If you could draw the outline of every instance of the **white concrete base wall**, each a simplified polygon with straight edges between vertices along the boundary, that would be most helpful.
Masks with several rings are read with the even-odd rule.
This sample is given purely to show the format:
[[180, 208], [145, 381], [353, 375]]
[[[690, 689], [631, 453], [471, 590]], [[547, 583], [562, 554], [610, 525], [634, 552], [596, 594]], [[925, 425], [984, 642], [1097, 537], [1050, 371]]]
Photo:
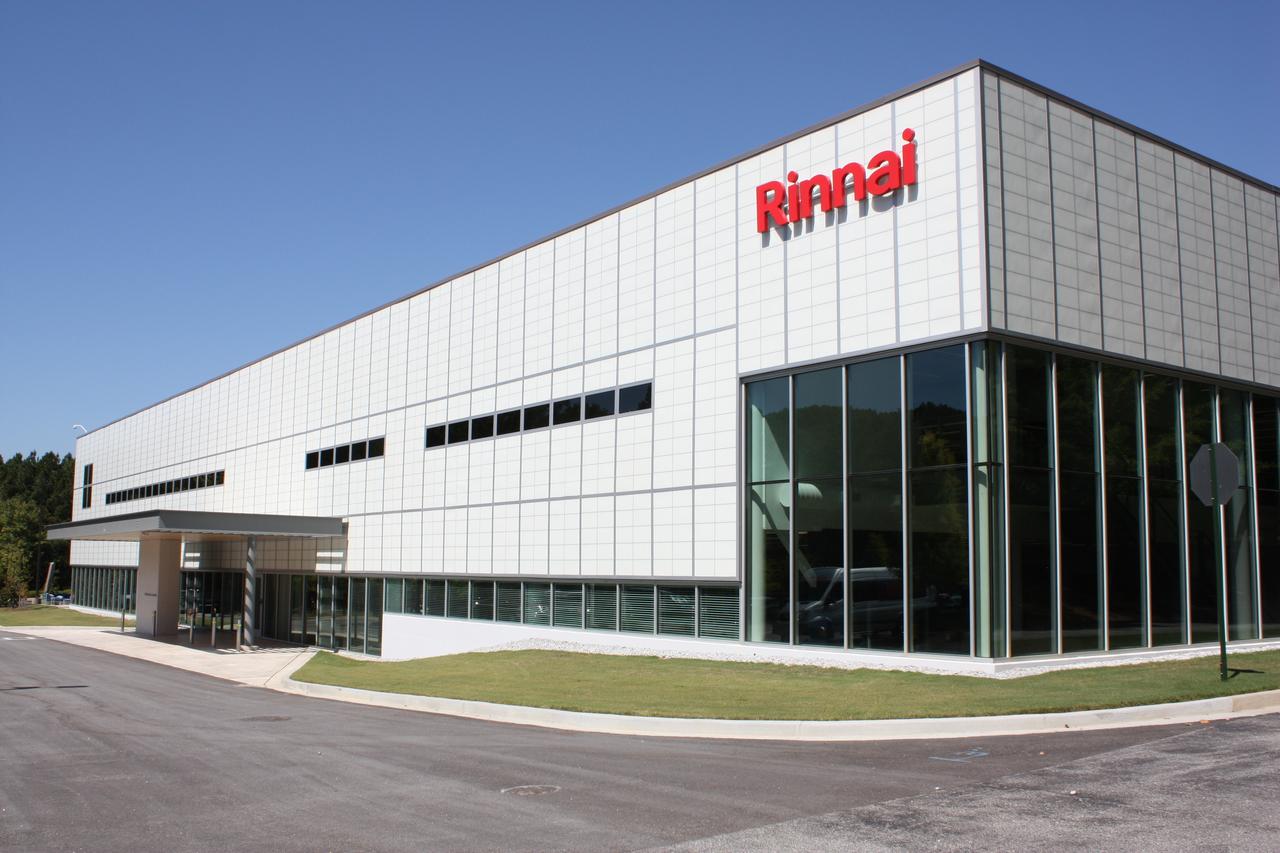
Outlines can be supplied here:
[[[1217, 656], [1217, 644], [1208, 644], [1036, 658], [1005, 659], [997, 661], [932, 655], [837, 650], [603, 631], [595, 631], [389, 613], [384, 616], [382, 660], [401, 660], [498, 649], [537, 648], [567, 651], [816, 666], [851, 669], [877, 669], [1000, 678], [1015, 678], [1063, 669], [1134, 664], [1143, 662]], [[1229, 649], [1232, 654], [1280, 648], [1280, 640], [1234, 642]]]
[[603, 631], [595, 631], [389, 613], [384, 616], [382, 660], [403, 660], [517, 646], [571, 651], [645, 655], [850, 668], [869, 668], [978, 675], [994, 674], [992, 662], [968, 659], [886, 653], [831, 651], [764, 644]]

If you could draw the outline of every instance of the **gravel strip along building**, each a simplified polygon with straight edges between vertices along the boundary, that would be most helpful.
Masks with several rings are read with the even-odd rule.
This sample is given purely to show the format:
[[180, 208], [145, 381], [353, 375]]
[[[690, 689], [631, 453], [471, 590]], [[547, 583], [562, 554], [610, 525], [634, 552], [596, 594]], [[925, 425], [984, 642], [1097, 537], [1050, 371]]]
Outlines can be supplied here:
[[[75, 597], [83, 607], [136, 608], [140, 634], [174, 633], [181, 608], [243, 625], [246, 640], [258, 636], [399, 658], [536, 638], [691, 647], [725, 642], [865, 655], [974, 670], [1015, 656], [1060, 658], [1216, 642], [1218, 579], [1224, 579], [1229, 640], [1238, 645], [1280, 636], [1280, 276], [1277, 189], [983, 62], [971, 63], [768, 145], [358, 317], [80, 437], [73, 521], [49, 532], [72, 543]], [[1204, 442], [1223, 441], [1239, 458], [1241, 487], [1217, 515], [1188, 490], [1189, 460]]]

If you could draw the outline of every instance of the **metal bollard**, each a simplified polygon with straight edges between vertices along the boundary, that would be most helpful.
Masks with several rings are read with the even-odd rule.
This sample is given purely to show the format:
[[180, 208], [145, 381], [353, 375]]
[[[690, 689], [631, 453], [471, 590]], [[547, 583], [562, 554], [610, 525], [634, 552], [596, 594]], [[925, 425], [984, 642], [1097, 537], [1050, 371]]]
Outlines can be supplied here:
[[216, 642], [217, 622], [218, 616], [217, 611], [213, 611], [213, 618], [211, 622], [211, 647], [216, 649]]

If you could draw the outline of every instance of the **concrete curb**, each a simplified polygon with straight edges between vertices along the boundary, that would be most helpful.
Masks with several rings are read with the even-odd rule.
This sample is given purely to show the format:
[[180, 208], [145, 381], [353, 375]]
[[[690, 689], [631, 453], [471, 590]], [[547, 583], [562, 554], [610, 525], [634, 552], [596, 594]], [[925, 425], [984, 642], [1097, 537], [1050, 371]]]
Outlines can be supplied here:
[[291, 677], [309, 656], [280, 671], [266, 686], [283, 692], [367, 705], [571, 731], [638, 736], [757, 740], [823, 741], [863, 741], [962, 738], [1045, 733], [1190, 723], [1280, 712], [1280, 690], [1176, 703], [1062, 713], [919, 719], [833, 721], [767, 721], [649, 717], [580, 712], [383, 692], [295, 681]]

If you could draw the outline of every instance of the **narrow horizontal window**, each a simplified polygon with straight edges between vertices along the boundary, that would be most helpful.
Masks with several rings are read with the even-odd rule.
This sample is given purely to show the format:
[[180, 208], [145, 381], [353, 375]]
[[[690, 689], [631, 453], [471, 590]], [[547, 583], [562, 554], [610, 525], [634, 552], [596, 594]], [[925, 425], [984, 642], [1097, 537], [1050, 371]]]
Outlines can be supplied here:
[[323, 468], [334, 464], [334, 452], [333, 448], [328, 448], [320, 451], [320, 463]]
[[473, 440], [491, 437], [494, 435], [494, 415], [486, 415], [472, 420], [471, 427], [471, 436]]
[[334, 464], [343, 464], [350, 461], [350, 445], [342, 445], [334, 448], [335, 454]]
[[469, 421], [459, 421], [448, 424], [448, 443], [453, 444], [467, 441], [469, 437]]
[[368, 440], [368, 456], [370, 459], [375, 458], [380, 458], [384, 456], [385, 446], [385, 438], [382, 437]]
[[319, 465], [319, 451], [313, 451], [306, 454], [305, 468], [309, 470], [317, 468]]
[[528, 430], [542, 428], [549, 425], [550, 417], [550, 404], [543, 404], [531, 406], [524, 409], [523, 429]]
[[367, 456], [368, 445], [366, 441], [361, 441], [350, 444], [351, 461], [363, 461]]
[[585, 419], [592, 419], [611, 416], [615, 413], [615, 390], [611, 390], [588, 394], [585, 399]]
[[215, 475], [216, 485], [223, 485], [225, 478], [225, 471], [218, 471]]
[[206, 487], [206, 475], [199, 475], [197, 488], [202, 489]]
[[576, 422], [581, 420], [581, 398], [575, 397], [554, 402], [554, 423], [557, 425]]
[[519, 432], [521, 428], [521, 410], [515, 410], [501, 413], [496, 416], [498, 435], [505, 435]]
[[646, 383], [619, 389], [618, 409], [620, 414], [638, 411], [648, 410], [652, 408], [652, 383]]
[[428, 448], [443, 446], [446, 442], [446, 425], [436, 425], [426, 429], [425, 446]]

